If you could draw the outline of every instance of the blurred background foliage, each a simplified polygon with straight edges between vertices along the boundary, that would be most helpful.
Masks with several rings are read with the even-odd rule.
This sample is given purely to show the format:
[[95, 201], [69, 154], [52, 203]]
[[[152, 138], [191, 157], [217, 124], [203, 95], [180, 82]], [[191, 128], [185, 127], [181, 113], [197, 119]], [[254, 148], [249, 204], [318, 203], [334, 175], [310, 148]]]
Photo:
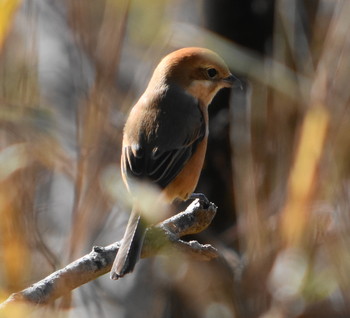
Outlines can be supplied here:
[[175, 317], [262, 317], [350, 317], [350, 219], [349, 215], [350, 137], [349, 89], [350, 71], [350, 4], [348, 0], [195, 0], [96, 0], [0, 0], [0, 300], [40, 279], [89, 251], [93, 245], [106, 245], [121, 238], [129, 211], [120, 182], [119, 163], [122, 127], [130, 108], [143, 91], [154, 67], [165, 54], [183, 46], [204, 46], [214, 50], [224, 57], [233, 72], [241, 78], [244, 89], [222, 90], [210, 107], [210, 140], [205, 164], [198, 188], [220, 207], [211, 227], [195, 238], [210, 243], [220, 250], [221, 258], [207, 263], [196, 262], [181, 255], [142, 260], [134, 273], [117, 282], [110, 281], [107, 275], [82, 287], [51, 305], [40, 308], [15, 307], [0, 313], [0, 317]]

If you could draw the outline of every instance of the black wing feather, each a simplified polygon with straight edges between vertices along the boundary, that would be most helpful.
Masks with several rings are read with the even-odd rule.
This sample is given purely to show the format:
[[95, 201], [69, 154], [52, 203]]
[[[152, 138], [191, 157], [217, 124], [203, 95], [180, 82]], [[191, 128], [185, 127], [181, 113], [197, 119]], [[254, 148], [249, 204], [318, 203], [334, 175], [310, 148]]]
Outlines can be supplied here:
[[[163, 117], [163, 119], [155, 134], [147, 139], [141, 137], [138, 143], [132, 146], [126, 146], [124, 149], [124, 156], [122, 168], [124, 172], [129, 177], [140, 179], [147, 179], [156, 184], [163, 189], [177, 176], [194, 153], [198, 145], [204, 138], [206, 131], [204, 119], [197, 100], [186, 94], [179, 98], [179, 93], [174, 97], [171, 91], [159, 102], [161, 109], [169, 114]], [[178, 134], [172, 134], [172, 140], [164, 140], [164, 136], [168, 136], [167, 131], [168, 129], [175, 131], [179, 126], [183, 127], [184, 131], [178, 131]], [[179, 125], [180, 121], [187, 121], [186, 125]], [[178, 104], [174, 105], [175, 100]]]

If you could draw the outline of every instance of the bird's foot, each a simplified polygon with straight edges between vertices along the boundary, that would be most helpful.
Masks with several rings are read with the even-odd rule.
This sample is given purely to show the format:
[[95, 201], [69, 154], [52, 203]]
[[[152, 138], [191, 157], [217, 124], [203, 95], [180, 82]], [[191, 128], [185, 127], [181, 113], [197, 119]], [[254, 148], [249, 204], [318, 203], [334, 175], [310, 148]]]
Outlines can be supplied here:
[[210, 203], [209, 199], [202, 193], [192, 193], [189, 198], [191, 200], [199, 199], [199, 200], [203, 205], [205, 207], [209, 207]]

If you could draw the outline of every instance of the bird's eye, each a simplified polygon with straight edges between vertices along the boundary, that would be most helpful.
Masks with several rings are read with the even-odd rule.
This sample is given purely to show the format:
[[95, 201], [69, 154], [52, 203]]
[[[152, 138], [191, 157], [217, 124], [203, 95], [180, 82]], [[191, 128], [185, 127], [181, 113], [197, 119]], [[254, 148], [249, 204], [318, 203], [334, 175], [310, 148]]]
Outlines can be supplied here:
[[218, 73], [216, 69], [214, 68], [209, 68], [208, 70], [207, 68], [207, 73], [210, 78], [214, 78], [217, 74]]

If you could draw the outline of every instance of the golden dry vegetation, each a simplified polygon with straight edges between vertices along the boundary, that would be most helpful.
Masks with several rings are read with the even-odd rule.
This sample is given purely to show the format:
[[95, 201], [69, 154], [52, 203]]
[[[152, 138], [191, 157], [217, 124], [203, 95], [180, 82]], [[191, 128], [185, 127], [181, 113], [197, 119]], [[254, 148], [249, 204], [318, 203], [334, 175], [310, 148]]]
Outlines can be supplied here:
[[243, 40], [210, 30], [207, 21], [215, 15], [207, 1], [164, 0], [146, 1], [108, 0], [95, 1], [85, 0], [0, 0], [0, 301], [26, 287], [88, 252], [94, 244], [105, 245], [120, 239], [128, 210], [119, 176], [120, 141], [125, 116], [144, 88], [153, 68], [167, 52], [183, 46], [204, 46], [219, 52], [242, 81], [245, 89], [235, 88], [219, 97], [227, 107], [213, 113], [207, 161], [199, 187], [219, 208], [217, 219], [211, 228], [195, 239], [215, 245], [221, 253], [220, 259], [209, 262], [197, 262], [178, 255], [162, 256], [140, 262], [136, 272], [121, 281], [113, 282], [103, 276], [48, 306], [16, 306], [0, 311], [0, 317], [134, 317], [259, 317], [263, 318], [316, 317], [350, 317], [350, 168], [350, 88], [350, 4], [349, 0], [277, 1], [242, 0], [242, 12], [232, 11], [226, 25], [248, 41], [258, 38], [242, 23], [241, 30], [236, 16], [244, 15], [247, 2], [257, 12], [270, 9], [271, 31], [260, 50], [243, 44]]

